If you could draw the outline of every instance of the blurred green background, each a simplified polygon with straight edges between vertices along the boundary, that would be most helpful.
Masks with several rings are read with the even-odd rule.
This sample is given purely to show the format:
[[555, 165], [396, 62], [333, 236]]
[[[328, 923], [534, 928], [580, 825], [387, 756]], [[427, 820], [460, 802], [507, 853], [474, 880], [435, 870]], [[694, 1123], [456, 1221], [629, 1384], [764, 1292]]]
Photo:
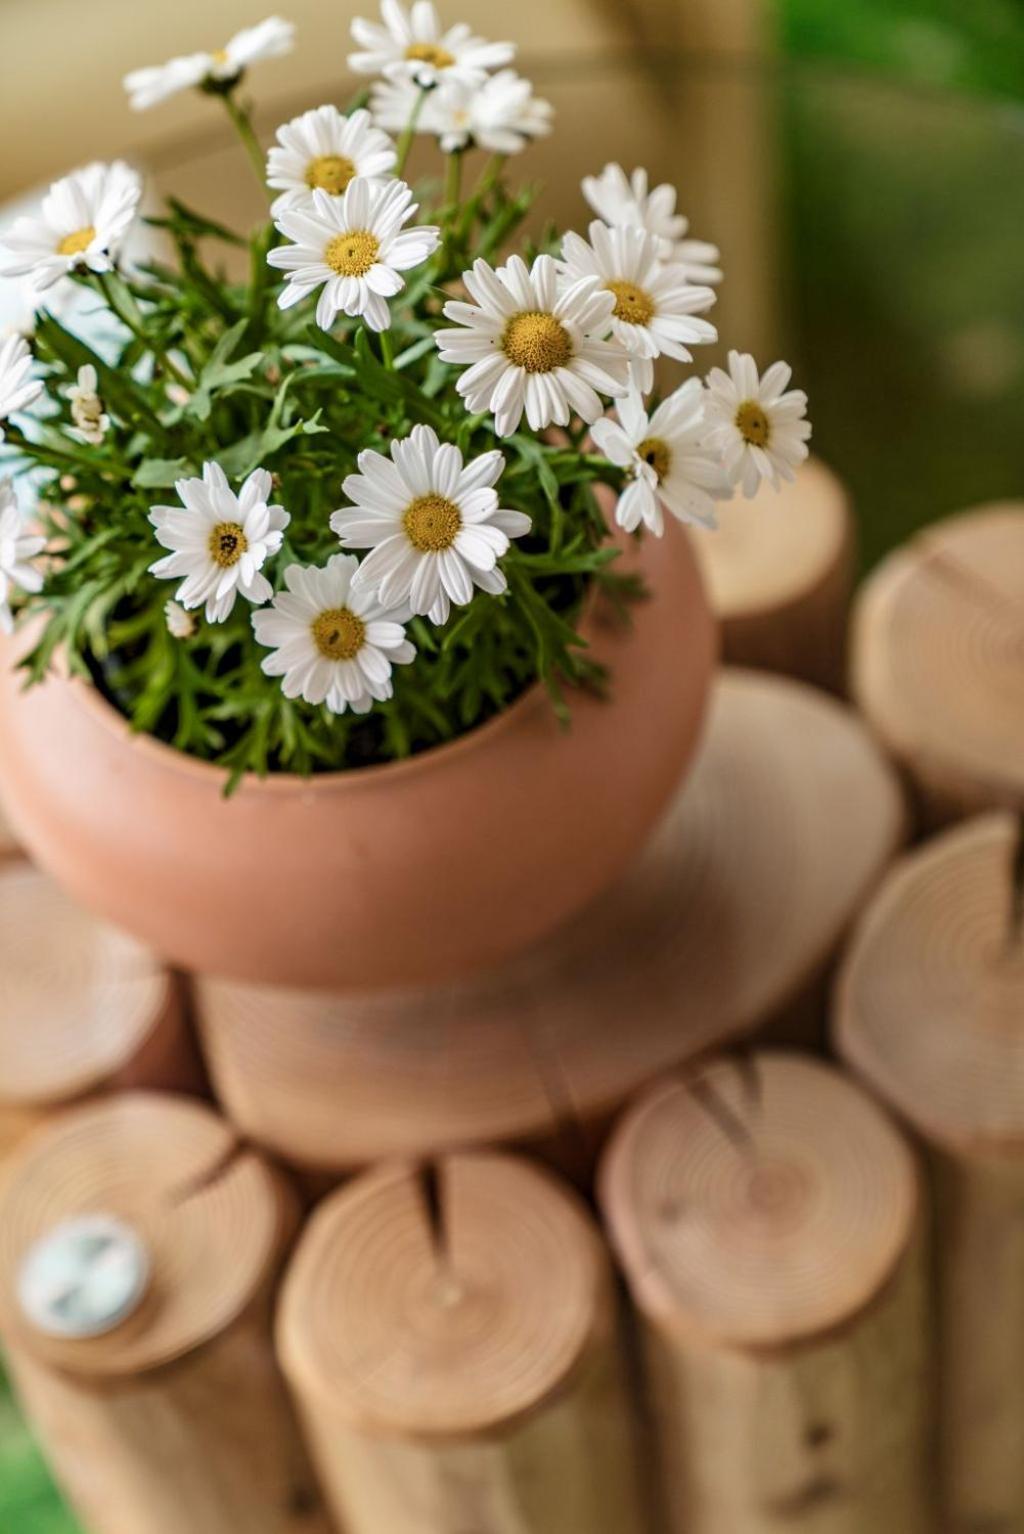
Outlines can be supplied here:
[[780, 0], [783, 85], [780, 100], [785, 145], [787, 270], [800, 380], [810, 394], [817, 447], [847, 476], [860, 512], [866, 564], [928, 520], [965, 505], [1024, 492], [1024, 57], [1024, 11], [1015, 0], [846, 0], [835, 6], [815, 0]]
[[[766, 70], [773, 90], [782, 145], [786, 305], [797, 377], [811, 396], [816, 448], [851, 482], [860, 510], [866, 564], [927, 520], [970, 503], [1024, 491], [1024, 216], [1024, 10], [1012, 0], [776, 0], [778, 55], [766, 63], [746, 61], [730, 67]], [[0, 1534], [75, 1534], [11, 1400], [0, 1373]]]

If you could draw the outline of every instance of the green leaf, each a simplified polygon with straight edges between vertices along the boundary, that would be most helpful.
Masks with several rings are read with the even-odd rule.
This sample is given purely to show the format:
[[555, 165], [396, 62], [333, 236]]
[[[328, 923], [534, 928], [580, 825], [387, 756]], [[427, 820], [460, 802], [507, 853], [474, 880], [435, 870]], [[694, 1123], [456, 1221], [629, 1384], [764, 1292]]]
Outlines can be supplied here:
[[287, 427], [271, 425], [250, 435], [217, 454], [217, 459], [227, 476], [232, 479], [242, 479], [256, 468], [263, 466], [288, 442], [301, 435], [313, 436], [330, 430], [320, 422], [321, 413], [319, 409], [311, 419], [298, 421]]
[[248, 319], [241, 319], [221, 336], [210, 357], [201, 370], [197, 386], [186, 408], [186, 413], [204, 422], [210, 418], [214, 394], [231, 389], [231, 385], [249, 379], [264, 359], [264, 351], [253, 352], [234, 362], [230, 360], [249, 324]]
[[349, 375], [357, 382], [360, 392], [390, 407], [402, 407], [414, 420], [438, 427], [444, 427], [444, 413], [424, 396], [417, 384], [405, 373], [386, 368], [371, 352], [367, 332], [361, 328], [352, 347], [310, 327], [311, 337], [318, 342], [321, 348], [347, 369]]
[[133, 485], [141, 489], [162, 488], [171, 487], [180, 479], [192, 476], [196, 473], [195, 466], [184, 457], [174, 459], [150, 459], [144, 462], [134, 474], [132, 480]]
[[146, 218], [144, 222], [153, 227], [166, 229], [179, 236], [190, 239], [210, 237], [235, 246], [241, 246], [246, 243], [244, 238], [224, 225], [192, 209], [176, 198], [168, 198], [168, 206], [172, 212], [167, 218], [153, 217]]

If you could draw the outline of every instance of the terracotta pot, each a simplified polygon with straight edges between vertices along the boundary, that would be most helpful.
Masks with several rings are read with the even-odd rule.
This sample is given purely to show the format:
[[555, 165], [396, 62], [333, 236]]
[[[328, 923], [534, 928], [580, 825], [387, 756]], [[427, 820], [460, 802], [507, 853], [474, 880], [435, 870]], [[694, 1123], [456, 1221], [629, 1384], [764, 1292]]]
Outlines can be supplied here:
[[206, 973], [268, 983], [353, 990], [444, 980], [506, 959], [573, 914], [614, 880], [646, 837], [695, 752], [716, 652], [716, 634], [687, 539], [675, 528], [623, 557], [639, 566], [653, 595], [635, 607], [632, 627], [594, 609], [585, 624], [595, 655], [612, 669], [610, 701], [574, 694], [571, 729], [560, 728], [540, 688], [473, 733], [408, 761], [307, 779], [290, 775], [247, 779], [231, 799], [224, 800], [225, 772], [130, 730], [124, 719], [92, 687], [56, 675], [28, 692], [14, 672], [11, 641], [0, 648], [0, 790], [18, 832], [37, 861], [87, 906], [140, 937], [176, 964]]

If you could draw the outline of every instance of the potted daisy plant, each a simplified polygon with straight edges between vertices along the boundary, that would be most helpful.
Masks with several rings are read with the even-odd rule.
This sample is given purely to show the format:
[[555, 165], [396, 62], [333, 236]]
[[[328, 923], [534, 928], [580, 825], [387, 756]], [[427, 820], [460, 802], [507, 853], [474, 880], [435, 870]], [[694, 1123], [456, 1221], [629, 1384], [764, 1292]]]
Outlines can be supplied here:
[[[532, 199], [509, 179], [509, 162], [552, 127], [552, 110], [512, 68], [513, 48], [440, 23], [431, 4], [383, 0], [380, 21], [354, 20], [350, 69], [369, 79], [346, 110], [326, 103], [281, 125], [265, 151], [242, 93], [251, 66], [293, 47], [292, 27], [274, 16], [220, 48], [134, 71], [124, 82], [136, 110], [194, 88], [225, 109], [257, 176], [267, 215], [245, 236], [176, 201], [141, 221], [142, 179], [127, 163], [92, 164], [63, 178], [0, 242], [0, 272], [32, 290], [33, 324], [0, 344], [0, 625], [7, 635], [0, 672], [0, 786], [30, 848], [83, 899], [191, 967], [271, 981], [356, 987], [438, 980], [513, 953], [576, 910], [614, 878], [649, 831], [693, 753], [714, 658], [714, 633], [682, 522], [712, 527], [717, 500], [789, 476], [806, 453], [805, 400], [780, 362], [761, 375], [748, 355], [654, 398], [658, 358], [690, 364], [693, 348], [712, 342], [718, 250], [689, 238], [672, 189], [612, 165], [581, 183], [593, 216], [584, 232], [523, 237]], [[415, 136], [437, 142], [439, 174], [418, 193], [403, 178]]]

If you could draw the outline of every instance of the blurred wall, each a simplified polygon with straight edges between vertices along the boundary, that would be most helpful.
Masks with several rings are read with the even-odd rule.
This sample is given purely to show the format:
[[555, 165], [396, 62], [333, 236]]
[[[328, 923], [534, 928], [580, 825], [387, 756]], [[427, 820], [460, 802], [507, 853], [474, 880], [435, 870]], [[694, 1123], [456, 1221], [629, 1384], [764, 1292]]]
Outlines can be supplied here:
[[[718, 316], [724, 332], [756, 351], [774, 330], [774, 133], [760, 80], [749, 64], [766, 49], [767, 11], [761, 0], [516, 0], [440, 0], [445, 21], [465, 20], [485, 36], [509, 38], [519, 45], [517, 65], [557, 107], [556, 135], [522, 158], [523, 175], [547, 183], [539, 211], [566, 224], [586, 222], [578, 180], [610, 160], [647, 165], [655, 179], [673, 180], [696, 235], [721, 244], [730, 275]], [[261, 208], [217, 104], [192, 92], [140, 114], [130, 111], [120, 81], [129, 69], [200, 48], [211, 49], [273, 9], [273, 0], [176, 0], [171, 6], [112, 0], [0, 0], [0, 55], [6, 63], [0, 101], [0, 203], [35, 189], [77, 163], [121, 155], [145, 168], [157, 192], [170, 191], [232, 223], [255, 218]], [[280, 12], [297, 23], [297, 47], [291, 55], [256, 66], [250, 80], [259, 129], [266, 140], [279, 122], [325, 99], [343, 103], [355, 84], [345, 67], [350, 16], [375, 12], [377, 0], [282, 0]], [[427, 164], [421, 146], [412, 173]]]

